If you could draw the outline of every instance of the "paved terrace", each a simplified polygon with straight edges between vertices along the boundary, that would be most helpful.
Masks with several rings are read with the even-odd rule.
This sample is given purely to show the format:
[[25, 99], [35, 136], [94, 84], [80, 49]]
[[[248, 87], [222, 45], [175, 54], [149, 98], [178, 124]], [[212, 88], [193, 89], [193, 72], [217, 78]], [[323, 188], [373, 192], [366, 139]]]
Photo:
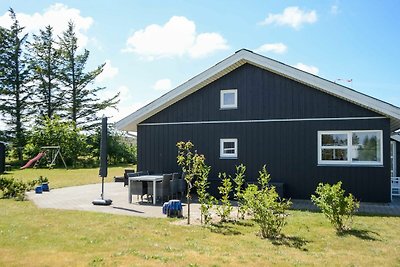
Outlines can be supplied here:
[[[37, 194], [33, 191], [27, 193], [29, 199], [33, 201], [38, 208], [46, 208], [100, 212], [124, 215], [162, 218], [166, 217], [162, 212], [161, 204], [154, 206], [146, 202], [135, 201], [137, 196], [133, 196], [133, 204], [128, 204], [128, 189], [121, 183], [105, 183], [105, 198], [109, 198], [113, 200], [112, 206], [96, 206], [92, 204], [92, 200], [100, 198], [101, 188], [101, 184], [94, 184], [55, 189], [51, 189], [50, 192], [45, 192], [42, 194]], [[384, 204], [380, 203], [361, 203], [359, 213], [376, 214], [395, 216], [400, 216], [400, 198], [396, 198], [393, 202]], [[293, 200], [293, 209], [310, 210], [318, 210], [309, 200]], [[199, 204], [193, 203], [191, 206], [191, 216], [193, 221], [200, 221], [200, 215]], [[184, 215], [186, 212], [186, 206], [183, 205]]]

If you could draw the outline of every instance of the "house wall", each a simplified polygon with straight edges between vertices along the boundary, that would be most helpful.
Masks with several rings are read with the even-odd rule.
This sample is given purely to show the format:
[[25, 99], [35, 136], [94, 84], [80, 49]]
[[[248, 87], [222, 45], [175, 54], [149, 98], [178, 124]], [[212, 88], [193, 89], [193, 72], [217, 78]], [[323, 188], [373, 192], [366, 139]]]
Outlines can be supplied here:
[[[234, 174], [236, 164], [244, 163], [247, 167], [246, 178], [248, 182], [255, 182], [262, 166], [266, 164], [273, 182], [283, 182], [285, 186], [285, 197], [308, 199], [320, 181], [332, 183], [341, 180], [345, 189], [363, 201], [390, 202], [390, 138], [389, 119], [377, 119], [298, 121], [271, 121], [267, 122], [153, 125], [155, 123], [252, 120], [281, 119], [373, 117], [382, 117], [371, 111], [297, 82], [250, 65], [246, 64], [160, 112], [138, 125], [138, 170], [151, 170], [157, 173], [165, 173], [179, 170], [176, 161], [177, 150], [175, 146], [176, 142], [184, 140], [192, 140], [198, 151], [206, 156], [206, 161], [212, 168], [210, 178], [214, 193], [218, 184], [218, 172]], [[318, 166], [317, 151], [317, 132], [324, 130], [369, 130], [383, 130], [383, 167], [349, 166]], [[219, 159], [220, 138], [238, 138], [238, 159]], [[238, 110], [220, 110], [220, 89], [238, 88]]]
[[4, 143], [0, 142], [0, 173], [4, 173], [5, 169], [5, 147]]

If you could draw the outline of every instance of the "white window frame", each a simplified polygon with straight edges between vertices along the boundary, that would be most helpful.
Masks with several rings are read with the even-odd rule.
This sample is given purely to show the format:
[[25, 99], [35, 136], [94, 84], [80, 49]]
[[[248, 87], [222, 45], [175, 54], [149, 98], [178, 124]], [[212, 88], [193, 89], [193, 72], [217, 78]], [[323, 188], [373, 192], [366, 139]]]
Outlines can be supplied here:
[[[220, 139], [220, 158], [223, 159], [236, 159], [238, 156], [238, 139], [236, 138], [223, 138], [225, 139]], [[227, 142], [233, 142], [234, 144], [234, 152], [233, 154], [229, 153], [225, 153], [224, 148], [224, 143], [226, 143]]]
[[[238, 94], [237, 89], [225, 89], [220, 91], [220, 109], [237, 109], [238, 105]], [[230, 93], [234, 93], [234, 104], [224, 104], [224, 95]]]
[[[318, 164], [321, 165], [364, 165], [373, 166], [371, 165], [379, 166], [383, 166], [383, 131], [381, 130], [342, 130], [340, 131], [318, 131]], [[380, 140], [380, 161], [352, 161], [352, 134], [355, 132], [377, 132]], [[322, 146], [322, 134], [347, 134], [347, 146]], [[322, 148], [335, 149], [347, 149], [347, 160], [322, 160]]]

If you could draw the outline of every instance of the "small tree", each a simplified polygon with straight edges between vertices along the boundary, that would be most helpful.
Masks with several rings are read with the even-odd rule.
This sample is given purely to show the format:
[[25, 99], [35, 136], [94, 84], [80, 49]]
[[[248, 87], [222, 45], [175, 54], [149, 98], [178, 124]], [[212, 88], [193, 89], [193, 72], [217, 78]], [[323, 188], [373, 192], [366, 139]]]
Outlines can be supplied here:
[[191, 190], [193, 186], [192, 183], [195, 177], [201, 176], [202, 167], [204, 164], [204, 159], [205, 161], [204, 155], [198, 155], [196, 151], [193, 152], [194, 145], [191, 141], [185, 142], [181, 141], [176, 144], [178, 148], [177, 163], [182, 169], [182, 171], [185, 175], [185, 180], [187, 184], [187, 195], [186, 195], [188, 207], [188, 224], [190, 224], [190, 210]]
[[351, 193], [347, 196], [345, 196], [345, 190], [341, 188], [342, 182], [340, 181], [334, 185], [319, 183], [316, 189], [316, 195], [312, 195], [311, 198], [312, 202], [321, 209], [322, 212], [325, 216], [331, 223], [335, 227], [338, 232], [341, 232], [350, 229], [353, 217], [354, 214], [359, 207], [359, 203]]
[[238, 218], [244, 219], [244, 218], [246, 211], [246, 206], [244, 205], [243, 192], [243, 186], [245, 181], [244, 177], [246, 176], [244, 174], [246, 170], [246, 166], [242, 164], [238, 165], [240, 166], [236, 166], [236, 172], [235, 177], [233, 180], [235, 184], [235, 197], [238, 202], [238, 209], [237, 218], [240, 219]]
[[211, 210], [213, 206], [216, 201], [216, 199], [212, 196], [207, 191], [209, 187], [208, 177], [211, 167], [206, 165], [204, 162], [205, 158], [202, 154], [201, 156], [196, 158], [201, 161], [200, 165], [199, 163], [200, 173], [195, 182], [195, 186], [197, 189], [198, 200], [200, 204], [201, 218], [201, 224], [209, 224], [211, 220]]
[[229, 199], [229, 194], [230, 194], [232, 190], [232, 186], [231, 177], [227, 175], [225, 174], [227, 173], [219, 173], [219, 177], [221, 180], [221, 186], [218, 187], [219, 192], [221, 195], [221, 205], [217, 207], [217, 213], [220, 218], [220, 221], [223, 222], [227, 221], [233, 209]]
[[287, 215], [286, 210], [290, 207], [291, 203], [289, 200], [281, 200], [276, 192], [275, 187], [268, 184], [270, 180], [270, 174], [267, 172], [265, 164], [260, 172], [259, 170], [259, 176], [258, 181], [260, 188], [255, 185], [249, 185], [246, 189], [243, 195], [247, 206], [248, 206], [251, 213], [254, 217], [255, 222], [259, 225], [261, 236], [265, 238], [278, 238], [283, 227], [286, 223], [286, 219]]

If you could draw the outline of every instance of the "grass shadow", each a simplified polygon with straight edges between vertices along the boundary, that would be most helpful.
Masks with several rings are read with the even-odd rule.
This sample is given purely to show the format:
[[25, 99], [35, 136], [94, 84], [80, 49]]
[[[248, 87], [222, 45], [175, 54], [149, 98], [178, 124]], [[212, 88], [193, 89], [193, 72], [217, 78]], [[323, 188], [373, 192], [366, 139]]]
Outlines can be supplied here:
[[233, 227], [224, 223], [212, 223], [210, 226], [210, 228], [211, 232], [226, 235], [230, 235], [228, 236], [235, 235], [241, 235], [242, 233]]
[[295, 236], [289, 236], [281, 235], [281, 237], [276, 239], [273, 239], [271, 240], [273, 245], [280, 246], [286, 246], [298, 249], [303, 251], [307, 251], [309, 250], [305, 247], [309, 242], [309, 241], [303, 238]]
[[374, 241], [380, 241], [381, 239], [374, 236], [380, 236], [379, 233], [373, 231], [362, 229], [349, 229], [351, 230], [347, 230], [340, 232], [337, 233], [338, 236], [348, 236], [350, 235], [358, 238], [363, 240]]
[[239, 220], [231, 222], [232, 224], [241, 226], [250, 227], [254, 226], [254, 222], [247, 220]]

